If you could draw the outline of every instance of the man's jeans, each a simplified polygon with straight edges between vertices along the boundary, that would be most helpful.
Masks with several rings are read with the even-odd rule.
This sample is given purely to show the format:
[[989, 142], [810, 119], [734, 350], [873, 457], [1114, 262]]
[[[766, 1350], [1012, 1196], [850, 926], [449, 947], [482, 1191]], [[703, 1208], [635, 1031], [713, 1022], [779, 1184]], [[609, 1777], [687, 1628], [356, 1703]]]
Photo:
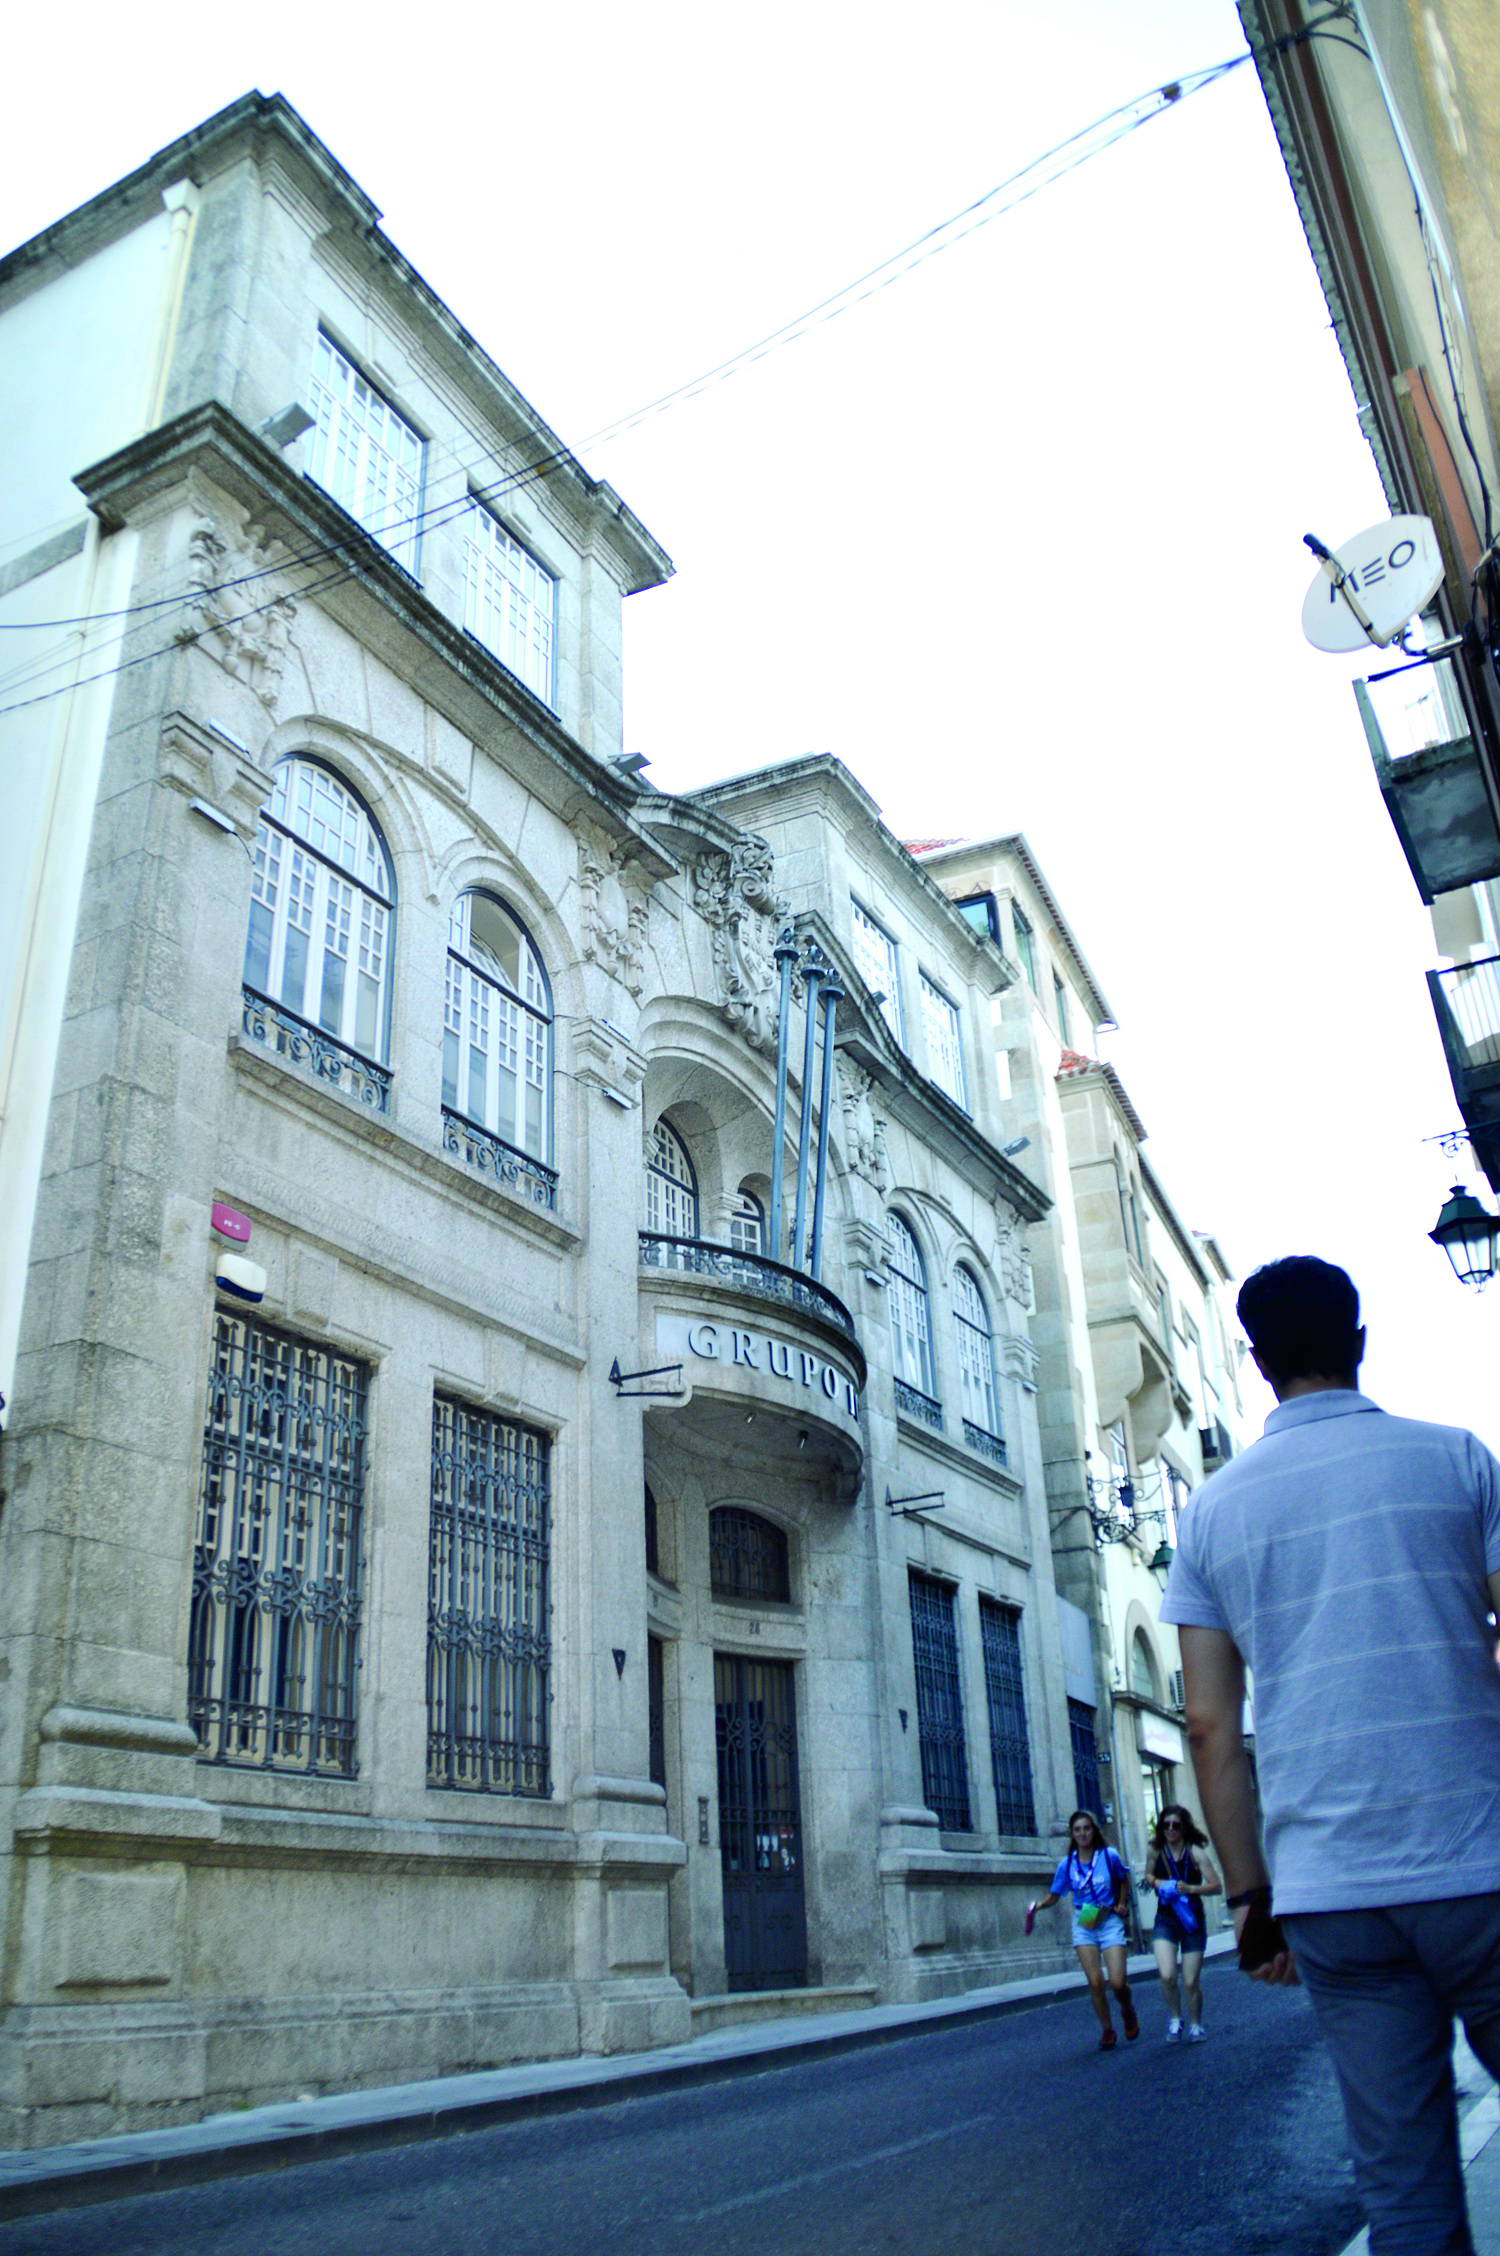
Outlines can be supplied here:
[[1369, 2221], [1371, 2256], [1473, 2256], [1462, 2182], [1451, 2054], [1453, 2018], [1462, 2019], [1472, 2047], [1490, 2073], [1500, 2079], [1500, 1892], [1445, 1901], [1388, 1908], [1291, 1915], [1282, 1921], [1338, 2074], [1353, 2154], [1357, 2187]]

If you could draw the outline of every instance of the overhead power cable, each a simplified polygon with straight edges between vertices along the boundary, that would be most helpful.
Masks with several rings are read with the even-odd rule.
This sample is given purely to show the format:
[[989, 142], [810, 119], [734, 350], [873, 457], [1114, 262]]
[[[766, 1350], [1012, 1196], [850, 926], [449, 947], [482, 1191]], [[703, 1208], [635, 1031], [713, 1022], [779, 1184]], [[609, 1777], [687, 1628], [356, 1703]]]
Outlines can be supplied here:
[[[1351, 19], [1346, 0], [1336, 0], [1324, 13], [1263, 49], [1248, 49], [1217, 64], [1151, 88], [1063, 140], [969, 204], [795, 318], [692, 379], [588, 436], [581, 446], [602, 445], [738, 373], [891, 286], [931, 258], [1016, 208], [1192, 95], [1225, 78], [1255, 56], [1323, 35], [1322, 26]], [[0, 622], [0, 631], [89, 631], [119, 620], [180, 608], [343, 553], [347, 543], [337, 540], [283, 558], [260, 570], [217, 583], [91, 615], [49, 620]], [[379, 537], [360, 530], [386, 547], [394, 536], [435, 529], [487, 494], [464, 492], [459, 498], [430, 506], [384, 528]], [[576, 451], [561, 447], [488, 486], [488, 496], [513, 491], [545, 478]], [[75, 651], [42, 653], [13, 671], [10, 680], [37, 679], [76, 659]], [[0, 707], [0, 718], [85, 684], [71, 682]], [[168, 651], [179, 638], [85, 679], [92, 683]], [[351, 576], [347, 567], [296, 593], [310, 596]], [[452, 466], [467, 475], [494, 461], [491, 453]]]

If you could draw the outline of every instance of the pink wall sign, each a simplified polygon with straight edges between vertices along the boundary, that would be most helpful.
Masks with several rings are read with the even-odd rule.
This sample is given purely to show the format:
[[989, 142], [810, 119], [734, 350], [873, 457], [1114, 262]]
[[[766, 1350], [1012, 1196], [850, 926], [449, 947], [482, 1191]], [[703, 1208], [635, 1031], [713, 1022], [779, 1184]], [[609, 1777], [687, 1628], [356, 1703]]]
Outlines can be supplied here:
[[214, 1201], [211, 1210], [211, 1227], [219, 1236], [239, 1244], [247, 1243], [251, 1235], [252, 1225], [249, 1219], [226, 1205]]

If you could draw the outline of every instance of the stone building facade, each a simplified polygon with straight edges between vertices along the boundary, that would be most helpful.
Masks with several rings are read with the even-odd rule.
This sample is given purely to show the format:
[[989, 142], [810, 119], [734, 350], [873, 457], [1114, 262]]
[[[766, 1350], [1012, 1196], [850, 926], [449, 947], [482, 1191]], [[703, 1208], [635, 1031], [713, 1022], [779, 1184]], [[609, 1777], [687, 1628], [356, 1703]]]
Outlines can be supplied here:
[[[819, 760], [670, 799], [620, 757], [620, 605], [671, 567], [613, 491], [588, 476], [387, 241], [366, 198], [284, 102], [249, 96], [0, 266], [0, 338], [36, 386], [26, 460], [10, 483], [2, 604], [39, 691], [0, 714], [21, 816], [4, 849], [31, 921], [3, 928], [7, 1058], [31, 1060], [29, 1103], [0, 1122], [15, 1273], [0, 1504], [0, 2138], [31, 2145], [283, 2095], [680, 2038], [733, 2012], [947, 1991], [1046, 1963], [1058, 1944], [1021, 1933], [1076, 1796], [1026, 1242], [1051, 1194], [1016, 1163], [991, 1030], [1022, 974], [888, 833], [847, 771]], [[803, 1044], [812, 983], [793, 982], [783, 1168], [775, 1157], [781, 934], [839, 976], [833, 1055]], [[811, 1275], [798, 1149], [828, 1087], [821, 1274]]]
[[1246, 1440], [1238, 1372], [1245, 1351], [1227, 1297], [1231, 1274], [1215, 1241], [1188, 1229], [1142, 1149], [1147, 1131], [1117, 1071], [1092, 1054], [1115, 1017], [1073, 929], [1024, 836], [926, 843], [913, 848], [919, 862], [979, 930], [993, 932], [1024, 974], [995, 1001], [993, 1035], [1008, 1126], [1029, 1141], [1019, 1160], [1051, 1202], [1029, 1233], [1032, 1296], [1028, 1323], [1038, 1368], [1039, 1420], [1080, 1803], [1099, 1807], [1135, 1870], [1139, 1870], [1155, 1815], [1170, 1798], [1198, 1807], [1185, 1741], [1178, 1639], [1157, 1616], [1178, 1513], [1193, 1491]]

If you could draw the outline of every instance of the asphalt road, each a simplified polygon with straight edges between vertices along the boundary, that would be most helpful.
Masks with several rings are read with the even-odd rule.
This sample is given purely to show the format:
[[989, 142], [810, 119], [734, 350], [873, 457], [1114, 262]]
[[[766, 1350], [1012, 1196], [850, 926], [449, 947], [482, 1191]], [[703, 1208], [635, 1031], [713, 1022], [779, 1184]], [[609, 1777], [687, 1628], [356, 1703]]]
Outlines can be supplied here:
[[1136, 2044], [1101, 2056], [1087, 2000], [1078, 1999], [807, 2064], [448, 2139], [0, 2225], [2, 2256], [432, 2256], [708, 2256], [1135, 2256], [1334, 2256], [1360, 2227], [1333, 2080], [1302, 1993], [1270, 1992], [1212, 1965], [1204, 1977], [1209, 2042], [1192, 2048], [1166, 2046], [1160, 1992], [1138, 1985], [1144, 2032]]

